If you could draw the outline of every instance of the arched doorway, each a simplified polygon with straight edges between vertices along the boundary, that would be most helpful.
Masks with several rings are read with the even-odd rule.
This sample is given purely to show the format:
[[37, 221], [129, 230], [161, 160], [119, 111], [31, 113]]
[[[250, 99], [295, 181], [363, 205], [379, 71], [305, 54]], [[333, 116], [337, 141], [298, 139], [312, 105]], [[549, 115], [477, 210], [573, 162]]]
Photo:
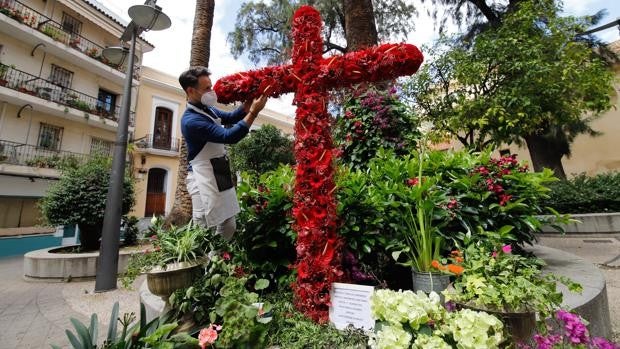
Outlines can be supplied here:
[[167, 150], [171, 150], [172, 132], [172, 125], [173, 113], [170, 109], [162, 107], [157, 107], [155, 111], [155, 119], [153, 131], [153, 148], [158, 149]]
[[159, 168], [153, 168], [148, 171], [147, 189], [147, 193], [144, 217], [151, 217], [155, 215], [165, 215], [166, 197], [166, 183], [167, 171]]

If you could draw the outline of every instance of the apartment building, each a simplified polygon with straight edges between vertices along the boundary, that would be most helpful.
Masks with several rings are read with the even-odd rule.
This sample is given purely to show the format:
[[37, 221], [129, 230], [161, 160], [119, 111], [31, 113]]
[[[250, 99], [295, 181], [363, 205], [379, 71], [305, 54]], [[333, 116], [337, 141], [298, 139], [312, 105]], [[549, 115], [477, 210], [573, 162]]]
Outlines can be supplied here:
[[[138, 217], [150, 217], [169, 213], [174, 202], [174, 194], [176, 190], [180, 142], [181, 142], [180, 119], [186, 107], [185, 93], [181, 88], [176, 77], [143, 65], [137, 101], [136, 120], [134, 138], [131, 154], [134, 176], [136, 180], [136, 203], [131, 214]], [[294, 118], [265, 108], [259, 115], [252, 127], [253, 129], [265, 124], [270, 124], [275, 126], [285, 134], [293, 136]], [[232, 110], [235, 105], [217, 105], [221, 110]]]
[[[95, 1], [85, 0], [0, 0], [0, 228], [32, 227], [40, 222], [40, 215], [36, 205], [51, 183], [59, 177], [58, 166], [63, 161], [80, 162], [95, 153], [110, 154], [116, 133], [126, 66], [121, 62], [114, 65], [101, 55], [104, 47], [119, 46], [119, 39], [125, 29], [124, 21]], [[133, 79], [135, 97], [139, 84], [139, 65], [145, 52], [152, 51], [155, 47], [143, 39], [139, 39], [136, 46], [137, 68]], [[134, 132], [133, 111], [129, 132]], [[136, 103], [133, 99], [130, 110], [134, 111]]]

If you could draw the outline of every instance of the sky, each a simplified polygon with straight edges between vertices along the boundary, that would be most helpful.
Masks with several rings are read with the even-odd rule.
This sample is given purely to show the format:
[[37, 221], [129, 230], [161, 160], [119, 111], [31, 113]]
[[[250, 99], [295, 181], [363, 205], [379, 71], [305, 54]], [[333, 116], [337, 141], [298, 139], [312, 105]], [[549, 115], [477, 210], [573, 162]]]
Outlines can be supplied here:
[[[189, 66], [189, 60], [195, 0], [158, 0], [157, 5], [162, 7], [162, 11], [170, 17], [172, 22], [171, 28], [161, 31], [153, 31], [143, 34], [147, 40], [155, 46], [155, 50], [145, 54], [143, 60], [143, 64], [174, 76], [177, 76]], [[214, 83], [220, 77], [245, 70], [259, 68], [243, 57], [235, 59], [230, 52], [230, 46], [226, 39], [227, 33], [233, 30], [238, 10], [244, 0], [216, 0], [214, 19], [211, 41], [211, 53], [209, 65]], [[607, 9], [608, 15], [602, 20], [601, 25], [620, 18], [620, 1], [614, 0], [564, 0], [564, 11], [570, 15], [583, 15], [592, 14], [601, 9]], [[437, 35], [434, 28], [432, 19], [425, 15], [426, 11], [420, 7], [418, 11], [420, 15], [416, 22], [415, 30], [408, 37], [407, 42], [420, 47], [431, 42]], [[132, 5], [143, 4], [145, 0], [97, 0], [128, 22], [130, 19], [126, 10]], [[267, 108], [292, 116], [295, 110], [291, 105], [292, 97], [290, 94], [277, 99], [271, 98], [267, 104]], [[611, 42], [620, 39], [618, 27], [613, 27], [597, 34], [604, 42]], [[419, 1], [409, 0], [418, 5]], [[426, 1], [425, 6], [429, 5], [431, 1]]]

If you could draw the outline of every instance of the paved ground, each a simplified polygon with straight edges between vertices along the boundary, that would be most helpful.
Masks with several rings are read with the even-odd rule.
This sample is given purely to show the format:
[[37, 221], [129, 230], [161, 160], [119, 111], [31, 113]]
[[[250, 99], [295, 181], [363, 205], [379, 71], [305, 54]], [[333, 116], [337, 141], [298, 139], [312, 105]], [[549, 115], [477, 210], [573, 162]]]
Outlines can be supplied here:
[[605, 277], [610, 315], [612, 325], [613, 339], [620, 344], [620, 234], [588, 235], [577, 235], [563, 236], [556, 234], [550, 234], [539, 237], [539, 243], [546, 246], [555, 248], [572, 253], [585, 259], [596, 265]]
[[[105, 335], [105, 325], [108, 321], [110, 312], [115, 301], [120, 302], [120, 312], [138, 312], [139, 303], [136, 291], [119, 290], [100, 294], [93, 294], [94, 281], [86, 282], [56, 283], [27, 282], [22, 279], [22, 257], [0, 259], [0, 274], [2, 278], [0, 285], [0, 349], [48, 348], [51, 342], [64, 348], [69, 346], [64, 330], [72, 327], [69, 320], [72, 316], [86, 323], [91, 313], [97, 312], [100, 322], [100, 337]], [[573, 253], [597, 265], [606, 278], [609, 304], [615, 340], [620, 342], [620, 234], [599, 236], [592, 235], [563, 237], [556, 235], [546, 235], [540, 238], [540, 244]], [[136, 285], [140, 284], [144, 279], [137, 279]]]
[[43, 348], [50, 348], [50, 344], [56, 344], [64, 348], [69, 348], [69, 343], [65, 333], [65, 329], [73, 329], [69, 319], [73, 317], [88, 325], [90, 316], [94, 311], [98, 314], [100, 325], [99, 332], [101, 338], [105, 336], [110, 313], [114, 302], [119, 301], [121, 314], [125, 312], [132, 312], [139, 313], [139, 300], [136, 292], [121, 290], [99, 294], [93, 294], [94, 281], [84, 282], [58, 283], [27, 282], [22, 279], [23, 257], [0, 259], [0, 274], [2, 278], [0, 285], [0, 349]]

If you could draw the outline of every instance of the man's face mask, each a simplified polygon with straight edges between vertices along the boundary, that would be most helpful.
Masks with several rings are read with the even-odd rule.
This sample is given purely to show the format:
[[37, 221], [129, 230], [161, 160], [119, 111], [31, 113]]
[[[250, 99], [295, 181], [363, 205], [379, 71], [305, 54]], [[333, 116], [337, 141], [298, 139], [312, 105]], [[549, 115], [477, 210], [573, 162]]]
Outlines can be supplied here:
[[217, 100], [217, 96], [215, 92], [215, 91], [212, 90], [202, 94], [201, 99], [201, 103], [206, 106], [212, 106], [216, 104]]

